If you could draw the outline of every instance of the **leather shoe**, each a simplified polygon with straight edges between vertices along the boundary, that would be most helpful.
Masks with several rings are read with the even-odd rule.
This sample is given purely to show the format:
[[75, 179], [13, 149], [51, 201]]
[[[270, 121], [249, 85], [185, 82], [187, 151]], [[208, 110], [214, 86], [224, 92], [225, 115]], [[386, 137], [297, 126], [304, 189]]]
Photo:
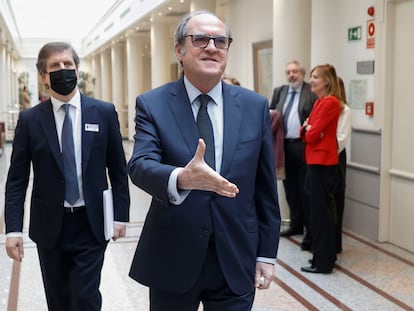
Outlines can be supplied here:
[[307, 251], [313, 250], [312, 249], [312, 248], [309, 242], [305, 241], [302, 241], [300, 245], [302, 250]]
[[285, 237], [295, 235], [303, 234], [303, 231], [299, 230], [295, 230], [295, 229], [290, 228], [285, 230], [280, 233], [280, 236]]
[[314, 273], [328, 274], [332, 272], [332, 269], [321, 269], [313, 266], [310, 266], [306, 267], [301, 267], [301, 271], [305, 272]]

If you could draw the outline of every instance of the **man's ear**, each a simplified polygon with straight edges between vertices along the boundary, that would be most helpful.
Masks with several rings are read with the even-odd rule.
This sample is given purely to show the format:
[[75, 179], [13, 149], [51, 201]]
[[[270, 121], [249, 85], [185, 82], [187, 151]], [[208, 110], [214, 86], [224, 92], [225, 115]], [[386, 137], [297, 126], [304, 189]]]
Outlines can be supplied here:
[[39, 74], [39, 75], [43, 84], [46, 85], [47, 85], [46, 77], [47, 73], [43, 73]]
[[180, 44], [176, 43], [175, 48], [176, 56], [180, 63], [182, 62], [182, 58], [184, 55], [184, 49]]

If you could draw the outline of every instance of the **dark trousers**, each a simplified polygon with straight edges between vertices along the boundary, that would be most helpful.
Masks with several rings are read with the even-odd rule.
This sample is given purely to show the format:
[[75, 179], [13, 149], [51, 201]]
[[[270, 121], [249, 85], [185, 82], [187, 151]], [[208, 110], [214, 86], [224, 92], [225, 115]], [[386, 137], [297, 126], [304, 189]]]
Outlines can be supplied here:
[[347, 160], [346, 151], [345, 148], [339, 155], [339, 160], [337, 176], [338, 176], [338, 187], [334, 194], [336, 211], [337, 219], [335, 232], [337, 253], [340, 253], [342, 250], [342, 236], [343, 218], [345, 203], [345, 197], [346, 175], [346, 164]]
[[309, 197], [305, 189], [305, 183], [307, 170], [307, 166], [304, 160], [304, 144], [302, 141], [298, 140], [293, 141], [285, 140], [284, 146], [285, 154], [285, 164], [286, 178], [284, 181], [284, 187], [286, 195], [286, 199], [289, 207], [290, 215], [290, 226], [292, 230], [302, 232], [304, 226], [309, 234]]
[[106, 245], [100, 245], [96, 240], [90, 228], [85, 210], [70, 214], [65, 214], [63, 227], [60, 240], [56, 248], [50, 249], [46, 249], [38, 248], [38, 252], [48, 307], [50, 311], [101, 310], [102, 298], [99, 290], [101, 269], [102, 269]]
[[150, 311], [197, 311], [201, 301], [205, 311], [246, 311], [251, 310], [253, 303], [255, 292], [254, 290], [243, 295], [237, 295], [232, 292], [228, 286], [221, 269], [218, 260], [214, 242], [211, 241], [208, 248], [208, 252], [199, 278], [191, 290], [185, 293], [179, 293], [157, 290], [150, 287]]
[[310, 221], [312, 237], [313, 259], [313, 265], [317, 268], [324, 271], [329, 271], [333, 269], [336, 259], [335, 224], [336, 220], [333, 193], [337, 168], [335, 165], [331, 166], [317, 165], [308, 165], [308, 185], [310, 192]]

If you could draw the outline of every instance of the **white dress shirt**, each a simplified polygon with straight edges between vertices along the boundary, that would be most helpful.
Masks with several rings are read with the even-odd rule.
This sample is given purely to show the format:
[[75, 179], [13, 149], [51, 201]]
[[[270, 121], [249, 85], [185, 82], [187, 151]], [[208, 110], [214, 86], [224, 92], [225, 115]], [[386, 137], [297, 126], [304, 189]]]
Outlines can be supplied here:
[[[216, 86], [207, 93], [211, 98], [208, 106], [207, 107], [208, 113], [212, 123], [214, 135], [216, 172], [220, 172], [222, 160], [223, 142], [223, 107], [222, 84], [221, 80]], [[170, 176], [167, 190], [170, 203], [177, 205], [179, 205], [183, 202], [190, 192], [190, 190], [178, 191], [177, 186], [177, 179], [178, 173], [184, 168], [175, 168]], [[184, 76], [184, 82], [187, 92], [195, 121], [196, 121], [199, 108], [200, 108], [200, 103], [197, 97], [202, 93]]]
[[[285, 138], [299, 138], [300, 130], [301, 125], [299, 116], [298, 109], [301, 93], [302, 85], [304, 84], [302, 84], [294, 91], [296, 92], [292, 106], [292, 107], [289, 114], [287, 124], [287, 130], [285, 134]], [[291, 96], [293, 90], [289, 85], [288, 93], [286, 97], [284, 105], [283, 114], [284, 114]]]
[[352, 120], [351, 119], [351, 110], [348, 105], [345, 105], [345, 106], [339, 117], [337, 127], [337, 133], [338, 149], [338, 153], [342, 152], [345, 148], [349, 141], [350, 137]]
[[[80, 196], [77, 202], [72, 206], [84, 206], [85, 204], [83, 192], [82, 181], [82, 142], [81, 136], [82, 130], [81, 113], [81, 109], [80, 94], [78, 90], [69, 102], [67, 102], [70, 106], [69, 110], [72, 121], [73, 130], [73, 134], [75, 153], [76, 169]], [[53, 97], [51, 97], [57, 132], [60, 146], [60, 150], [62, 150], [61, 140], [62, 130], [63, 123], [65, 115], [65, 111], [62, 105], [67, 103], [59, 100]], [[65, 201], [64, 206], [67, 207], [72, 207], [69, 203]]]

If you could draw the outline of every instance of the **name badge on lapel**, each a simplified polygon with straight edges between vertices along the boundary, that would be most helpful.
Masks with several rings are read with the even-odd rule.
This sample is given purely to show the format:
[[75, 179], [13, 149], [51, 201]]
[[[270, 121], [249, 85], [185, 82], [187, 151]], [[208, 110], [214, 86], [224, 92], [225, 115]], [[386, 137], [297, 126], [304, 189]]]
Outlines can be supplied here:
[[99, 132], [99, 124], [90, 124], [86, 123], [85, 126], [85, 131], [90, 132]]

